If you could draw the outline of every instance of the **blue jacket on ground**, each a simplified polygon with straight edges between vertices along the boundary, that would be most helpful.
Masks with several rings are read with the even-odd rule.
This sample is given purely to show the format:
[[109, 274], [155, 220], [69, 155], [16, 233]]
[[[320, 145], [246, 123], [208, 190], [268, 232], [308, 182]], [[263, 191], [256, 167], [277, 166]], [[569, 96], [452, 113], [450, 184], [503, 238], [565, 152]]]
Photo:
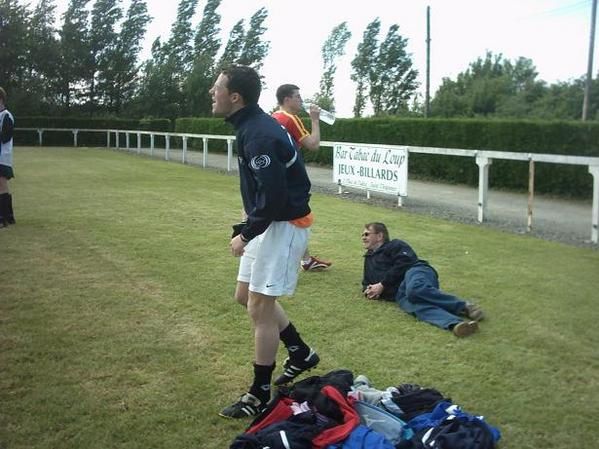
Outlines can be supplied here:
[[395, 300], [396, 294], [400, 285], [403, 281], [406, 273], [409, 269], [415, 266], [420, 265], [430, 266], [427, 261], [419, 259], [416, 253], [408, 243], [402, 240], [395, 239], [384, 243], [377, 249], [367, 251], [364, 256], [364, 265], [362, 285], [364, 290], [369, 284], [375, 284], [381, 282], [384, 286], [384, 290], [381, 296], [382, 299], [391, 300]]

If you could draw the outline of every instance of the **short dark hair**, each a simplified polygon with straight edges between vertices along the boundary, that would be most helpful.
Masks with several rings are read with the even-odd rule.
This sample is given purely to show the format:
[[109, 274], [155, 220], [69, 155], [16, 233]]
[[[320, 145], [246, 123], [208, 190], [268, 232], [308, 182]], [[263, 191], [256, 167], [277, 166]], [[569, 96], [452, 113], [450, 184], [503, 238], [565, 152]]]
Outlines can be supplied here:
[[370, 222], [372, 223], [367, 223], [365, 226], [366, 229], [371, 229], [373, 232], [378, 233], [382, 233], [384, 238], [384, 241], [387, 242], [390, 240], [388, 230], [385, 224], [380, 222]]
[[259, 74], [251, 67], [239, 65], [232, 65], [222, 70], [222, 73], [228, 77], [228, 81], [227, 88], [230, 93], [238, 93], [243, 99], [245, 104], [257, 104], [261, 93], [261, 80]]
[[0, 88], [0, 100], [4, 103], [6, 103], [7, 97], [6, 91], [1, 87]]
[[291, 84], [284, 84], [280, 86], [279, 86], [276, 92], [276, 96], [278, 104], [281, 105], [284, 103], [284, 98], [289, 97], [293, 96], [295, 90], [299, 90], [299, 87], [295, 85]]

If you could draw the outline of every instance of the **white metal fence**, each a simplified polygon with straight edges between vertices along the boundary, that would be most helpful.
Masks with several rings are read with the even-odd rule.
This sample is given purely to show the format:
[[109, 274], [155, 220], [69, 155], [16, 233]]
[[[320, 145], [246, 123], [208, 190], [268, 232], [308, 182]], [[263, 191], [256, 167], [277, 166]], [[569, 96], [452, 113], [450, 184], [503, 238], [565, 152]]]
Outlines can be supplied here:
[[[587, 166], [589, 172], [593, 177], [593, 191], [591, 221], [591, 241], [596, 244], [599, 240], [599, 157], [590, 157], [534, 153], [523, 153], [479, 150], [387, 145], [376, 145], [375, 146], [382, 149], [407, 148], [408, 152], [450, 156], [469, 157], [474, 159], [479, 168], [478, 199], [478, 222], [483, 222], [487, 211], [488, 201], [489, 168], [495, 159], [504, 160], [528, 161], [529, 165], [528, 220], [528, 229], [532, 228], [532, 219], [534, 192], [534, 171], [536, 162]], [[232, 170], [234, 136], [228, 135], [199, 134], [133, 130], [52, 128], [17, 128], [16, 131], [30, 131], [37, 132], [39, 145], [43, 147], [43, 133], [48, 132], [73, 132], [73, 145], [78, 146], [78, 133], [104, 133], [106, 137], [106, 147], [118, 149], [123, 148], [129, 150], [135, 149], [130, 146], [131, 136], [136, 136], [137, 150], [140, 154], [142, 150], [142, 136], [149, 136], [150, 142], [150, 155], [155, 149], [155, 137], [160, 136], [165, 138], [164, 159], [170, 161], [171, 139], [180, 139], [182, 143], [181, 152], [181, 162], [185, 164], [188, 158], [188, 139], [202, 139], [202, 166], [207, 167], [208, 147], [209, 140], [225, 140], [227, 147], [227, 172]], [[333, 147], [340, 142], [323, 141], [320, 146], [327, 147]], [[343, 142], [343, 145], [373, 145], [366, 143], [351, 143]], [[120, 140], [124, 136], [124, 143]]]

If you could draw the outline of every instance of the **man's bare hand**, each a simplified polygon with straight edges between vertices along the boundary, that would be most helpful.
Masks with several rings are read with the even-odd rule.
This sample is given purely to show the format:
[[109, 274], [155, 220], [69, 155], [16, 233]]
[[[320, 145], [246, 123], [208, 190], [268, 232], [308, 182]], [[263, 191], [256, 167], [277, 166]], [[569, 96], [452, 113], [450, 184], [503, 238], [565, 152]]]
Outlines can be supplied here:
[[238, 257], [242, 256], [244, 252], [244, 249], [247, 244], [247, 242], [245, 242], [241, 239], [241, 235], [238, 235], [231, 239], [230, 244], [231, 252], [233, 256]]
[[379, 299], [381, 294], [383, 293], [384, 287], [381, 283], [376, 283], [378, 284], [372, 284], [368, 285], [364, 291], [364, 295], [369, 299], [374, 300]]

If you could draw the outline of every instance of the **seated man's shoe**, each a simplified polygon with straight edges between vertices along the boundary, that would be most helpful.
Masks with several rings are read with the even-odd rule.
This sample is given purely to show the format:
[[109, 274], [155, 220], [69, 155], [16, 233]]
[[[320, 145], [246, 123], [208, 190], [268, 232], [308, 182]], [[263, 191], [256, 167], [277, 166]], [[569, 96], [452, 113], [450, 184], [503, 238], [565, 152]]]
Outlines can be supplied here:
[[481, 321], [484, 317], [484, 313], [482, 309], [478, 306], [474, 304], [470, 303], [467, 303], [464, 310], [463, 314], [471, 320], [477, 321]]
[[331, 266], [333, 262], [325, 261], [321, 260], [311, 255], [309, 261], [302, 261], [301, 265], [304, 271], [309, 271], [322, 270], [327, 268]]
[[453, 327], [452, 331], [455, 336], [460, 337], [465, 337], [469, 336], [478, 331], [478, 325], [477, 321], [463, 321], [458, 323]]
[[274, 380], [274, 385], [279, 386], [291, 382], [302, 373], [311, 369], [317, 366], [320, 360], [318, 354], [311, 348], [308, 357], [302, 360], [294, 360], [290, 358], [287, 358], [284, 363], [284, 372]]
[[219, 414], [221, 417], [238, 419], [255, 416], [262, 412], [267, 407], [258, 398], [250, 393], [243, 394], [238, 401], [222, 410]]

